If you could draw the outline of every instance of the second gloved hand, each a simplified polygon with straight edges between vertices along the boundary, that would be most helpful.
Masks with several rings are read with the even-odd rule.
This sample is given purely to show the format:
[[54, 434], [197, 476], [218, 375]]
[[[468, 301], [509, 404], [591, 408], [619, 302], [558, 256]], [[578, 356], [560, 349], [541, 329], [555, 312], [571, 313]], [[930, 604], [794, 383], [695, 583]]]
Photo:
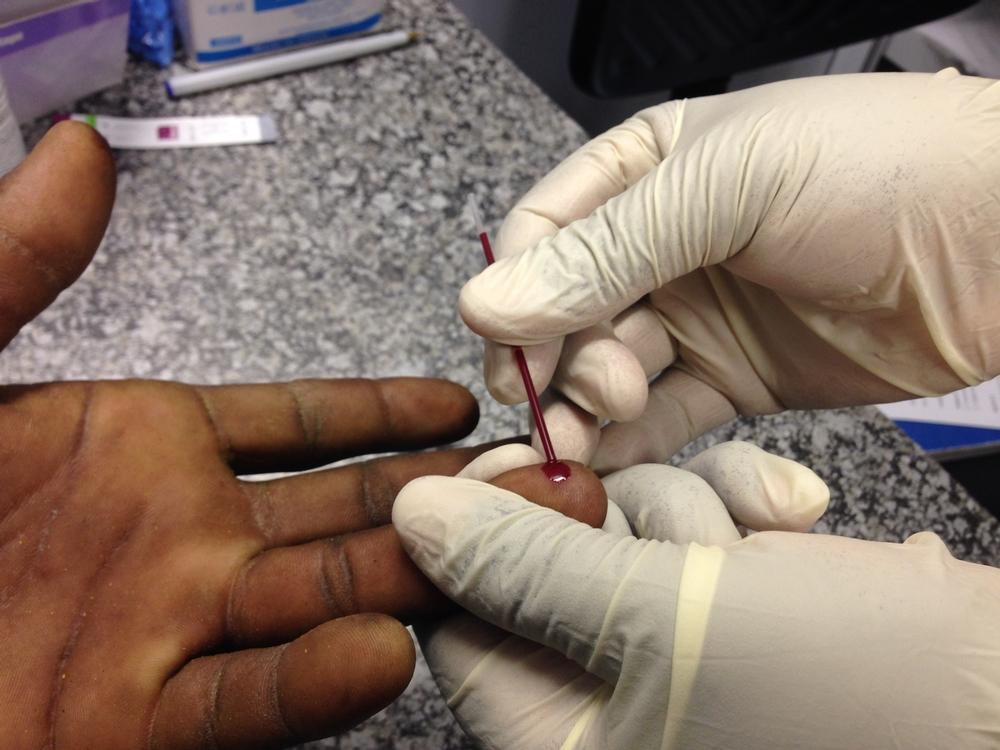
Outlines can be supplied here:
[[934, 534], [919, 534], [898, 545], [782, 531], [766, 531], [741, 539], [733, 520], [755, 528], [805, 529], [825, 506], [825, 487], [808, 470], [743, 444], [722, 444], [694, 459], [684, 470], [644, 464], [607, 478], [607, 492], [624, 514], [610, 511], [603, 530], [590, 528], [498, 488], [461, 479], [429, 477], [410, 482], [395, 501], [393, 520], [411, 557], [443, 591], [483, 620], [464, 615], [420, 634], [434, 675], [462, 726], [488, 748], [694, 749], [862, 748], [996, 748], [1000, 736], [1000, 571], [955, 560]]
[[[644, 462], [660, 462], [700, 433], [735, 416], [882, 402], [949, 392], [1000, 375], [1000, 329], [996, 314], [1000, 278], [1000, 83], [947, 71], [937, 74], [873, 74], [792, 80], [714, 97], [669, 102], [643, 111], [576, 151], [539, 183], [512, 209], [497, 238], [498, 262], [468, 283], [461, 296], [461, 314], [472, 329], [495, 342], [524, 345], [537, 387], [558, 393], [547, 414], [558, 455], [583, 461], [602, 473]], [[525, 399], [509, 349], [489, 345], [486, 372], [490, 392], [507, 404]], [[598, 419], [615, 423], [598, 433]]]

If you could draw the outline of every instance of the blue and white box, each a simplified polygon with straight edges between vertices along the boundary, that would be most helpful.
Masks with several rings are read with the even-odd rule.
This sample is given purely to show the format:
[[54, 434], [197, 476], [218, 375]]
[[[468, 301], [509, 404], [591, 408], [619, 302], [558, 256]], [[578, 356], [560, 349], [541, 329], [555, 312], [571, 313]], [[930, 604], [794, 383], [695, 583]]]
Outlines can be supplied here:
[[175, 0], [175, 12], [189, 58], [197, 67], [236, 61], [259, 55], [287, 50], [299, 46], [331, 40], [376, 28], [382, 17], [384, 0]]
[[981, 384], [939, 397], [926, 398], [883, 405], [878, 407], [898, 424], [916, 442], [929, 453], [942, 460], [1000, 452], [1000, 377]]

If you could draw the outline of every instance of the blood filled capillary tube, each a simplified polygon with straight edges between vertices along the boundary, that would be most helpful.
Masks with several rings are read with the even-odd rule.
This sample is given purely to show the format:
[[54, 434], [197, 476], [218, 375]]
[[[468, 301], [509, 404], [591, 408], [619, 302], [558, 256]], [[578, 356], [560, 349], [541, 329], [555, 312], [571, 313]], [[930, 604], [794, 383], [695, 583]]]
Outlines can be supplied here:
[[[544, 417], [523, 350], [520, 346], [512, 346], [513, 355], [518, 367], [527, 396], [534, 422], [546, 459], [541, 468], [548, 478], [555, 482], [565, 481], [570, 475], [570, 467], [557, 459], [547, 428]], [[470, 196], [469, 205], [483, 251], [488, 265], [492, 265], [495, 261], [492, 247], [474, 196]]]

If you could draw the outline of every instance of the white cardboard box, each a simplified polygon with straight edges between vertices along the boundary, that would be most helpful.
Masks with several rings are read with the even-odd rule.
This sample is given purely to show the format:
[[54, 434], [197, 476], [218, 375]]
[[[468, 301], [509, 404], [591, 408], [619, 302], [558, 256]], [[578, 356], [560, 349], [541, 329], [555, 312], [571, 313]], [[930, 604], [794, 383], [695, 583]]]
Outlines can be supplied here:
[[68, 106], [77, 99], [122, 81], [126, 56], [130, 0], [87, 0], [63, 1], [53, 8], [54, 0], [15, 0], [17, 9], [33, 11], [32, 15], [12, 17], [6, 5], [0, 15], [0, 45], [0, 72], [6, 84], [11, 107], [20, 123]]
[[174, 9], [189, 59], [198, 66], [236, 61], [263, 54], [282, 51], [299, 46], [329, 40], [374, 28], [380, 22], [384, 0], [175, 0]]

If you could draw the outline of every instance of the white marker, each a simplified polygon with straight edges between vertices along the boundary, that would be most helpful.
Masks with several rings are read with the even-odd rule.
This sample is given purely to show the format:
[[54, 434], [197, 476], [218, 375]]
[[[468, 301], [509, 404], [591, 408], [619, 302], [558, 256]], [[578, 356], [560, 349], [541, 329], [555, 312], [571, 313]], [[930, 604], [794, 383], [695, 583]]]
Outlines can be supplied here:
[[395, 31], [301, 50], [206, 70], [183, 74], [172, 77], [165, 84], [168, 95], [175, 97], [180, 97], [229, 86], [350, 59], [402, 46], [419, 38], [417, 32]]

